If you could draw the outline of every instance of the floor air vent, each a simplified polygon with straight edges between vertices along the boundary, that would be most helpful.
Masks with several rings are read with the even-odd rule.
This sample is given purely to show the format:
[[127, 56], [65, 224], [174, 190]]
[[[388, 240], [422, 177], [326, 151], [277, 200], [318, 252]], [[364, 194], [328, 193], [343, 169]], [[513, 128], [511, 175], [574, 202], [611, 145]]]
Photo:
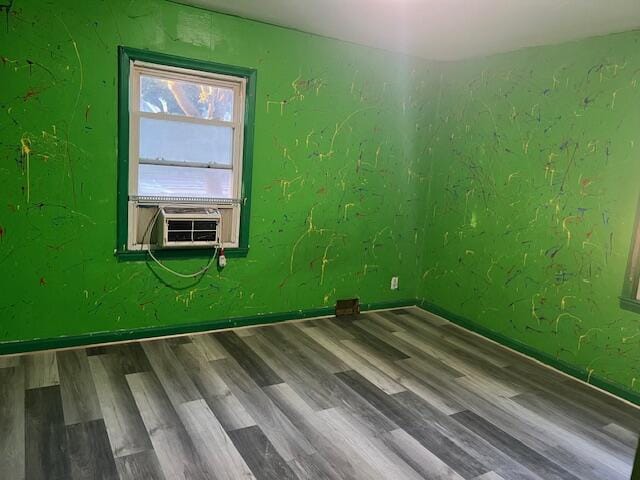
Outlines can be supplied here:
[[359, 299], [355, 298], [351, 299], [338, 300], [336, 304], [335, 311], [335, 316], [352, 315], [356, 315], [360, 313]]

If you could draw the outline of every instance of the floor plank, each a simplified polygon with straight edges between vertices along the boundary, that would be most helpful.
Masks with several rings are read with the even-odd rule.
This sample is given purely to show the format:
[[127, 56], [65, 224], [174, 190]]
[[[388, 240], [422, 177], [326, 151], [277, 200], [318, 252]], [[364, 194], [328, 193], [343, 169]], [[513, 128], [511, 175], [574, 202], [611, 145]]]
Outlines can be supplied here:
[[66, 436], [70, 462], [71, 476], [74, 480], [115, 480], [119, 478], [113, 456], [110, 447], [106, 429], [103, 420], [92, 421], [74, 424], [66, 427]]
[[295, 480], [296, 476], [288, 465], [282, 458], [258, 426], [252, 426], [230, 432], [229, 435], [233, 443], [244, 459], [258, 480]]
[[496, 447], [505, 452], [516, 461], [526, 467], [534, 471], [544, 478], [550, 480], [578, 480], [577, 478], [559, 466], [500, 429], [474, 413], [469, 411], [465, 411], [452, 415], [454, 419], [483, 438]]
[[0, 369], [0, 479], [25, 479], [25, 385], [24, 370], [21, 365]]
[[260, 356], [250, 349], [248, 345], [234, 332], [223, 332], [215, 335], [215, 338], [236, 361], [252, 379], [258, 386], [262, 387], [275, 384], [282, 383], [282, 379], [274, 372]]
[[[187, 374], [183, 366], [176, 357], [171, 347], [172, 343], [165, 340], [148, 341], [143, 344], [143, 348], [156, 375], [174, 407], [184, 403], [203, 398]], [[177, 345], [185, 345], [178, 343], [173, 343]]]
[[423, 477], [432, 480], [464, 480], [464, 478], [421, 444], [404, 430], [399, 429], [391, 432], [384, 437], [386, 445]]
[[196, 345], [181, 345], [176, 350], [176, 356], [184, 366], [187, 373], [214, 414], [225, 430], [229, 431], [255, 425], [255, 421], [236, 397], [229, 389], [222, 379], [207, 361], [208, 355], [200, 350]]
[[90, 368], [85, 350], [67, 350], [56, 353], [60, 382], [60, 389], [65, 423], [66, 425], [100, 419], [102, 418], [102, 414]]
[[[259, 426], [266, 436], [276, 449], [285, 462], [291, 460], [297, 456], [316, 453], [313, 448], [287, 418], [234, 360], [225, 359], [215, 361], [210, 363], [232, 392]], [[241, 430], [252, 431], [256, 430], [247, 430], [248, 427]]]
[[377, 369], [368, 362], [357, 355], [353, 354], [349, 349], [342, 345], [339, 338], [333, 338], [325, 331], [321, 330], [317, 327], [304, 329], [304, 333], [312, 338], [343, 361], [344, 363], [348, 365], [384, 391], [389, 394], [397, 393], [406, 389], [391, 378], [386, 374]]
[[35, 353], [24, 357], [25, 377], [27, 389], [45, 387], [55, 385], [59, 385], [59, 378], [57, 360], [55, 352], [43, 352], [41, 353]]
[[338, 408], [333, 408], [315, 413], [333, 432], [332, 438], [339, 439], [343, 442], [343, 448], [350, 450], [357, 448], [359, 455], [365, 459], [367, 463], [374, 472], [372, 478], [420, 479], [420, 475], [388, 448], [376, 437], [368, 435], [368, 430], [364, 429], [355, 419]]
[[25, 394], [25, 415], [26, 421], [25, 430], [26, 434], [25, 463], [26, 478], [30, 480], [69, 480], [71, 473], [67, 452], [67, 446], [63, 408], [60, 386], [50, 386], [27, 390]]
[[192, 402], [184, 403], [177, 408], [179, 416], [202, 459], [208, 466], [209, 472], [215, 472], [216, 478], [221, 480], [248, 479], [254, 478], [252, 472], [234, 446], [226, 432], [203, 400], [197, 400]]
[[120, 480], [165, 480], [165, 476], [162, 472], [159, 462], [154, 451], [150, 450], [116, 458], [115, 460]]
[[167, 393], [163, 389], [159, 379], [152, 373], [147, 372], [128, 375], [126, 377], [130, 387], [164, 474], [167, 479], [205, 479], [214, 477], [216, 472], [208, 472], [172, 405]]
[[152, 449], [151, 443], [133, 396], [131, 392], [125, 375], [128, 370], [123, 368], [122, 363], [115, 354], [103, 354], [89, 357], [90, 366], [98, 394], [99, 400], [113, 455], [116, 457], [125, 456]]

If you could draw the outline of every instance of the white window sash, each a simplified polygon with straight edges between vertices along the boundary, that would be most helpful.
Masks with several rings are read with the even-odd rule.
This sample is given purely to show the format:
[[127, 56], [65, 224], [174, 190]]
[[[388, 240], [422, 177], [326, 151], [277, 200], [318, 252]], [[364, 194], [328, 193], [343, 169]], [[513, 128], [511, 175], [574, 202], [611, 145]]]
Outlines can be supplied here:
[[213, 119], [206, 119], [197, 117], [175, 114], [170, 114], [162, 112], [144, 112], [139, 110], [131, 112], [134, 118], [138, 119], [141, 118], [147, 118], [166, 121], [175, 122], [189, 123], [203, 125], [208, 125], [234, 128], [237, 128], [242, 124], [237, 122], [230, 122]]
[[165, 166], [180, 167], [199, 168], [210, 169], [229, 170], [233, 170], [233, 165], [214, 163], [191, 162], [187, 161], [176, 161], [161, 159], [150, 159], [139, 157], [138, 160], [138, 164], [143, 165], [152, 165]]

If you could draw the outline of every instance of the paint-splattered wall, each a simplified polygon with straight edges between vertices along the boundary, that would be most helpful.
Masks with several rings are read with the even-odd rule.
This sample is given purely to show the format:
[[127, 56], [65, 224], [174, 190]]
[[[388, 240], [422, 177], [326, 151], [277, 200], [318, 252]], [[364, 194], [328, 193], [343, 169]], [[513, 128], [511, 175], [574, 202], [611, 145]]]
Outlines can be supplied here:
[[[116, 1], [51, 1], [21, 0], [4, 9], [0, 34], [0, 183], [1, 187], [0, 228], [0, 341], [16, 340], [214, 320], [237, 316], [330, 306], [339, 298], [359, 296], [364, 303], [415, 298], [417, 199], [417, 157], [413, 149], [413, 137], [430, 76], [427, 67], [391, 54], [158, 0]], [[178, 280], [146, 262], [120, 262], [114, 257], [116, 217], [116, 78], [118, 45], [258, 69], [258, 83], [249, 257], [231, 260], [223, 273], [211, 272], [198, 282]], [[172, 268], [183, 271], [196, 271], [206, 259], [169, 262]], [[392, 292], [388, 285], [392, 275], [400, 275], [401, 290]]]
[[[192, 322], [332, 305], [337, 298], [360, 296], [365, 303], [408, 298], [419, 297], [600, 376], [640, 391], [640, 317], [618, 307], [638, 191], [640, 132], [640, 33], [629, 33], [560, 46], [534, 49], [433, 69], [433, 65], [374, 50], [156, 0], [80, 2], [20, 0], [4, 8], [0, 36], [0, 196], [0, 342]], [[232, 259], [224, 272], [207, 274], [200, 282], [183, 282], [144, 262], [118, 262], [114, 256], [116, 215], [116, 76], [117, 44], [259, 69], [250, 253], [246, 259]], [[173, 268], [188, 271], [200, 268], [203, 259], [171, 262]], [[401, 290], [389, 291], [390, 276], [400, 275]]]
[[419, 294], [425, 300], [603, 378], [640, 392], [640, 315], [620, 309], [619, 303], [640, 186], [640, 31], [551, 47], [538, 48], [452, 65], [443, 73], [436, 120], [427, 147], [425, 203], [427, 208], [423, 226], [425, 242]]

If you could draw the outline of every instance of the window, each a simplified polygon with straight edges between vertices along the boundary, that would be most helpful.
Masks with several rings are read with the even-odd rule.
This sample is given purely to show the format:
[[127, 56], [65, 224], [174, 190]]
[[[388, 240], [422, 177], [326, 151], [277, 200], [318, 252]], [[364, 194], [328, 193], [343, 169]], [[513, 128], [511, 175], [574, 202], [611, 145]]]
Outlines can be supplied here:
[[142, 253], [154, 242], [150, 229], [160, 207], [212, 207], [218, 210], [223, 220], [222, 242], [228, 253], [245, 254], [248, 248], [248, 224], [256, 74], [255, 70], [191, 60], [121, 47], [119, 81], [119, 184], [118, 254]]
[[632, 240], [625, 277], [622, 294], [620, 298], [620, 304], [622, 308], [629, 310], [635, 311], [640, 313], [640, 201], [637, 210]]

